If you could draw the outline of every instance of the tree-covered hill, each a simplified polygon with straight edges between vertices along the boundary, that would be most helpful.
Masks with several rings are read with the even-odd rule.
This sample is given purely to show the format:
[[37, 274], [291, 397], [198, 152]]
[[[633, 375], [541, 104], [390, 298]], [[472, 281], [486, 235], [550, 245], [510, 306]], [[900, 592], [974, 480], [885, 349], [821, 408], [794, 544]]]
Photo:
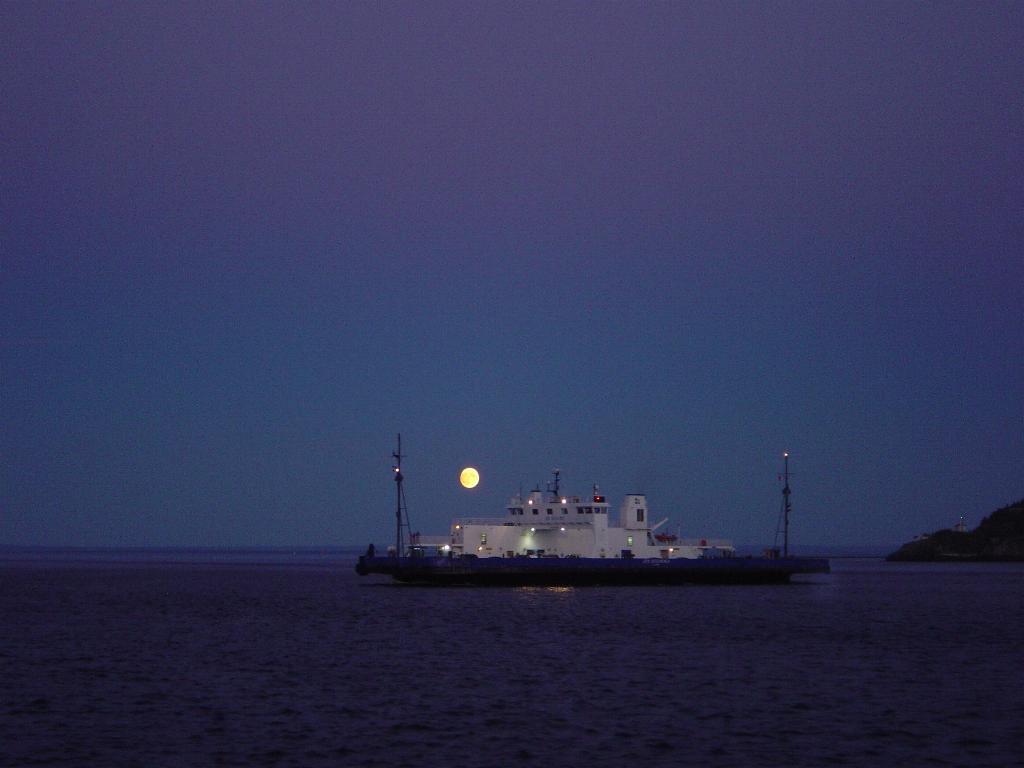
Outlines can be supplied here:
[[973, 531], [941, 530], [907, 543], [886, 558], [892, 561], [1024, 561], [1024, 499], [989, 514]]

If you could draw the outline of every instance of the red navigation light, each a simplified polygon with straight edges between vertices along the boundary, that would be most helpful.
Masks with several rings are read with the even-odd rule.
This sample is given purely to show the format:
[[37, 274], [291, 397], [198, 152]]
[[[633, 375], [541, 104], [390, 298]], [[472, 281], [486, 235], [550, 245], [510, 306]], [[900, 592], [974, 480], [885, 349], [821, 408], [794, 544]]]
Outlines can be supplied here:
[[606, 498], [602, 495], [595, 495], [592, 500], [596, 503], [604, 503]]

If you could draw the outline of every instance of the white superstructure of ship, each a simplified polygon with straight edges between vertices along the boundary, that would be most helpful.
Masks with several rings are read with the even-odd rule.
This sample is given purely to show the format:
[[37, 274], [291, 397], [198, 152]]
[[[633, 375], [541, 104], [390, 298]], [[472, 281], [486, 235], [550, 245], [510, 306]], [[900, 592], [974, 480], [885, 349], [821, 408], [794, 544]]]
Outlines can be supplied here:
[[525, 496], [515, 495], [509, 500], [504, 518], [463, 518], [452, 521], [448, 537], [411, 535], [412, 551], [429, 549], [454, 556], [473, 555], [479, 558], [579, 558], [698, 559], [730, 557], [736, 555], [732, 542], [723, 539], [683, 538], [677, 534], [659, 533], [667, 518], [653, 525], [645, 494], [627, 494], [618, 509], [618, 526], [610, 523], [611, 507], [595, 485], [591, 494], [583, 497], [561, 494], [559, 483], [559, 470], [554, 470], [554, 484], [545, 491], [535, 489]]

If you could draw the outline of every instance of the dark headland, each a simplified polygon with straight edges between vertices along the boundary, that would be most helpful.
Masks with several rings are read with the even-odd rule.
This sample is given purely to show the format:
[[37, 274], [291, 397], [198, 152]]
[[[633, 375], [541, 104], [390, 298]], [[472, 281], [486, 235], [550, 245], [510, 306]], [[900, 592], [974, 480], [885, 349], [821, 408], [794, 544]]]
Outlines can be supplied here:
[[989, 514], [974, 531], [944, 529], [915, 539], [901, 546], [898, 550], [886, 558], [891, 561], [952, 561], [981, 562], [1024, 561], [1024, 499]]

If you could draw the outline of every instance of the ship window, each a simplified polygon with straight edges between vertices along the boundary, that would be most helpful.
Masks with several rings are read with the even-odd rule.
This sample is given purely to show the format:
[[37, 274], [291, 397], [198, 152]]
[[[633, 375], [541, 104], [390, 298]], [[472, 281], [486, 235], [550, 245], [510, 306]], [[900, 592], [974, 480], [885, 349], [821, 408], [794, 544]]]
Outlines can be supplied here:
[[561, 510], [562, 514], [567, 514], [568, 512], [566, 507], [562, 507]]
[[547, 508], [547, 514], [549, 515], [553, 514], [553, 512], [552, 508]]
[[633, 536], [627, 536], [627, 545], [631, 547], [633, 546]]
[[637, 520], [638, 522], [642, 522], [644, 521], [644, 517], [645, 509], [641, 508], [637, 510]]
[[487, 534], [485, 533], [481, 533], [480, 537], [480, 541], [483, 546], [487, 543]]
[[593, 508], [588, 506], [588, 507], [585, 508], [585, 512], [588, 514], [592, 514], [593, 512]]
[[577, 507], [576, 510], [577, 514], [583, 514], [583, 508], [581, 507]]
[[537, 508], [533, 508], [532, 513], [535, 515], [539, 514], [539, 510]]

